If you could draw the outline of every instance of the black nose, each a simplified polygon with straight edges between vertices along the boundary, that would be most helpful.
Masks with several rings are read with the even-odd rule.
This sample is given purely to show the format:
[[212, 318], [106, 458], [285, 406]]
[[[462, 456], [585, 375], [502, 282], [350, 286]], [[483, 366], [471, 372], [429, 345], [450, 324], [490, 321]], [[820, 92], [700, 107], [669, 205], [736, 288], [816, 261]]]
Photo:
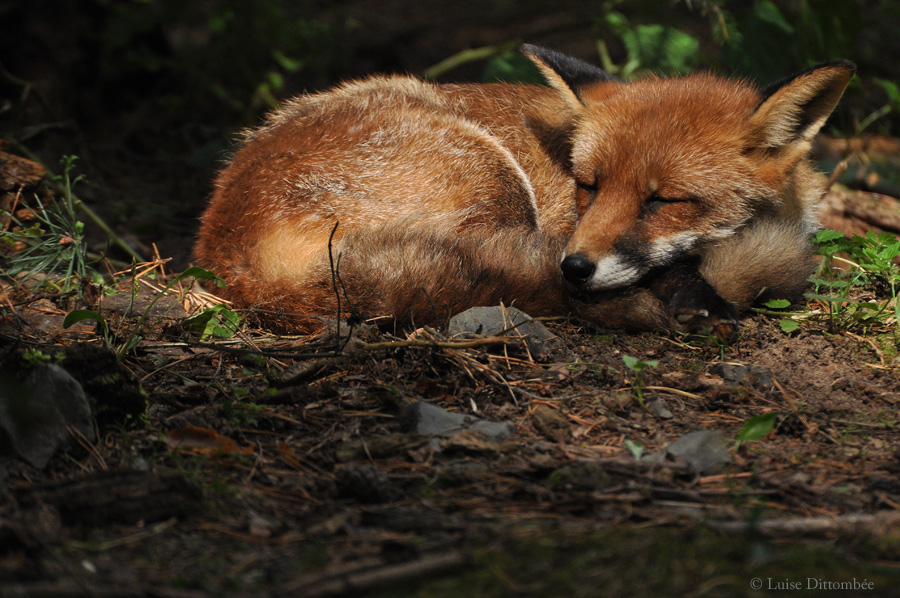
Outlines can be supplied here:
[[594, 263], [586, 256], [580, 253], [576, 253], [571, 255], [566, 256], [561, 263], [560, 267], [566, 280], [571, 283], [577, 285], [581, 285], [591, 278], [596, 269]]

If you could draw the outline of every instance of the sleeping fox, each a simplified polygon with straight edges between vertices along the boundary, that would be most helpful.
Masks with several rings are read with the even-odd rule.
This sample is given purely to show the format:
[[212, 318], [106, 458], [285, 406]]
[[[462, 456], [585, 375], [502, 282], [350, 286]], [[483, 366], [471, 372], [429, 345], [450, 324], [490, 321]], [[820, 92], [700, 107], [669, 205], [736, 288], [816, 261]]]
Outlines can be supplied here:
[[377, 77], [346, 83], [330, 91], [296, 98], [269, 116], [263, 126], [245, 133], [243, 145], [220, 173], [195, 246], [196, 261], [227, 279], [223, 295], [238, 305], [270, 312], [273, 326], [303, 332], [319, 325], [312, 316], [348, 315], [389, 316], [404, 323], [434, 323], [473, 305], [512, 304], [534, 316], [573, 314], [604, 327], [637, 330], [665, 328], [730, 335], [740, 312], [764, 296], [790, 296], [802, 290], [813, 263], [809, 239], [817, 227], [817, 205], [823, 190], [806, 157], [811, 141], [837, 104], [856, 67], [846, 60], [824, 63], [759, 90], [744, 82], [708, 74], [623, 82], [589, 64], [546, 48], [526, 44], [521, 49], [544, 74], [549, 86], [506, 84], [433, 84], [405, 76]]

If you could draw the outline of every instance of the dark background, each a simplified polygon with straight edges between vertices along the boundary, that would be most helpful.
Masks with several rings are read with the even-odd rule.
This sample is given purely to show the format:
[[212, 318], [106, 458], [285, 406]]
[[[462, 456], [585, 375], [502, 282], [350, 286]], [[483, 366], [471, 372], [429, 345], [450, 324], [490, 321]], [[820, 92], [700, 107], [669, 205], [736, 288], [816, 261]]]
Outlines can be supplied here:
[[226, 157], [238, 130], [253, 125], [283, 98], [375, 72], [406, 72], [421, 75], [466, 49], [485, 48], [481, 58], [438, 69], [436, 80], [530, 80], [535, 74], [512, 50], [523, 41], [551, 46], [604, 66], [627, 78], [705, 68], [746, 77], [763, 84], [821, 61], [843, 57], [857, 62], [859, 74], [826, 131], [835, 136], [897, 135], [900, 69], [900, 4], [894, 0], [747, 2], [734, 0], [605, 2], [524, 0], [352, 0], [343, 2], [268, 0], [34, 0], [0, 3], [0, 65], [0, 134], [6, 151], [34, 156], [57, 173], [62, 155], [78, 155], [78, 172], [87, 176], [75, 191], [144, 256], [150, 256], [152, 242], [180, 268], [188, 264], [198, 218], [209, 196], [215, 171]]

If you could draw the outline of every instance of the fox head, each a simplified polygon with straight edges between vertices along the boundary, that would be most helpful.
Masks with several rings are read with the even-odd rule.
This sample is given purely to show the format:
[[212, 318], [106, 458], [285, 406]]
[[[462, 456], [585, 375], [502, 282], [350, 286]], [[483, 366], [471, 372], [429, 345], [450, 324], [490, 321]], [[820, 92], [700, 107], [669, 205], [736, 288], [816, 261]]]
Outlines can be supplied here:
[[806, 157], [811, 141], [836, 106], [856, 67], [848, 61], [824, 63], [759, 90], [741, 81], [729, 80], [707, 73], [672, 79], [652, 78], [626, 84], [590, 64], [547, 49], [525, 44], [521, 49], [538, 67], [550, 84], [563, 98], [571, 116], [571, 131], [566, 137], [579, 221], [559, 264], [565, 279], [580, 291], [601, 291], [633, 284], [653, 268], [665, 266], [700, 250], [706, 244], [732, 235], [754, 215], [769, 213], [807, 219], [812, 230], [815, 216], [799, 214], [812, 199], [799, 197], [798, 179], [807, 176]]

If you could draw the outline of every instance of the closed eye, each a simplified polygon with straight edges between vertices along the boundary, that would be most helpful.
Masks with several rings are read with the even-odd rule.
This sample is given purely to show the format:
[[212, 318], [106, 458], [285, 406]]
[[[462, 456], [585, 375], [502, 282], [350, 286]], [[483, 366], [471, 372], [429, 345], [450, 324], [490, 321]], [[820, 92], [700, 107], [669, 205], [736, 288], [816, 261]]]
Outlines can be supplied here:
[[598, 184], [595, 179], [595, 182], [587, 183], [576, 181], [577, 187], [581, 190], [588, 191], [594, 193], [598, 190]]
[[644, 200], [644, 211], [647, 213], [651, 213], [656, 211], [666, 205], [680, 203], [694, 203], [697, 201], [692, 198], [669, 198], [660, 196], [654, 192]]
[[583, 215], [586, 210], [595, 201], [599, 186], [596, 179], [590, 183], [586, 183], [576, 180], [576, 205], [579, 215]]

